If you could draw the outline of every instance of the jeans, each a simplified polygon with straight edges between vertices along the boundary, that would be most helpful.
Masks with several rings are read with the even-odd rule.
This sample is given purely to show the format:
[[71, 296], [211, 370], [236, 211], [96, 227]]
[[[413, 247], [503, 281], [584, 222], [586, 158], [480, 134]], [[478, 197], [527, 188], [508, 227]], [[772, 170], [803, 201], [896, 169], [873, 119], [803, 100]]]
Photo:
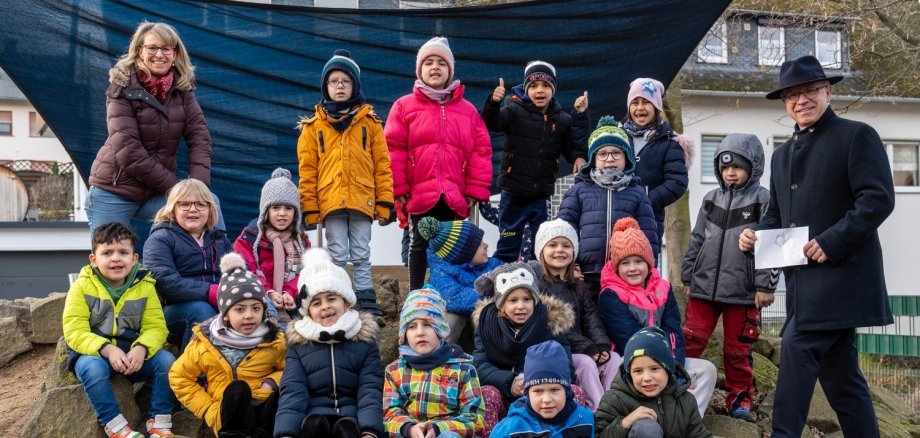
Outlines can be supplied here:
[[[84, 207], [86, 212], [91, 236], [96, 227], [111, 222], [119, 222], [130, 226], [132, 219], [148, 223], [152, 222], [158, 210], [166, 204], [166, 194], [161, 194], [140, 203], [96, 187], [90, 187], [85, 200]], [[220, 202], [217, 196], [212, 193], [218, 214], [218, 221], [215, 228], [225, 230], [226, 228], [220, 206]], [[142, 233], [138, 231], [139, 235], [147, 235]]]
[[179, 343], [181, 353], [190, 340], [192, 333], [192, 329], [195, 325], [208, 319], [218, 313], [207, 301], [186, 301], [167, 305], [164, 310], [164, 314], [169, 335], [168, 339], [170, 343], [174, 344]]
[[355, 289], [360, 292], [373, 289], [371, 279], [370, 244], [371, 237], [372, 221], [370, 217], [357, 212], [346, 210], [340, 210], [327, 215], [323, 222], [326, 240], [326, 249], [335, 264], [344, 268], [348, 262], [352, 262]]
[[629, 438], [664, 438], [664, 433], [660, 425], [656, 420], [649, 419], [641, 419], [633, 423], [627, 436]]
[[[110, 379], [112, 375], [117, 373], [106, 358], [97, 356], [83, 355], [78, 358], [74, 370], [75, 374], [82, 385], [101, 425], [105, 425], [121, 413], [111, 385]], [[151, 419], [156, 415], [171, 414], [176, 403], [176, 399], [169, 385], [168, 378], [168, 372], [176, 358], [166, 350], [160, 350], [145, 362], [138, 371], [126, 377], [133, 382], [145, 381], [150, 380], [152, 390], [150, 412]]]

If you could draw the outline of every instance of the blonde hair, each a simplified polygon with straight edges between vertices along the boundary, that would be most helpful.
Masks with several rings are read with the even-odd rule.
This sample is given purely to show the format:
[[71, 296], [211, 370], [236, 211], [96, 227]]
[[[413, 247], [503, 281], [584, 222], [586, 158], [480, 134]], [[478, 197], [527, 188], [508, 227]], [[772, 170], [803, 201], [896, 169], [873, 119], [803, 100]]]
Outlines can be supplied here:
[[121, 56], [117, 62], [115, 67], [120, 70], [128, 71], [131, 67], [144, 72], [151, 78], [152, 74], [143, 61], [142, 54], [144, 39], [149, 34], [153, 34], [169, 46], [175, 46], [173, 66], [178, 74], [175, 80], [175, 87], [179, 89], [188, 90], [193, 88], [194, 80], [194, 68], [191, 63], [186, 49], [174, 27], [164, 23], [152, 23], [144, 21], [136, 29], [130, 41], [127, 53]]
[[158, 211], [154, 219], [154, 223], [171, 222], [176, 222], [175, 210], [178, 203], [186, 198], [190, 195], [195, 196], [201, 202], [208, 204], [209, 215], [206, 224], [206, 229], [211, 229], [216, 225], [218, 218], [218, 214], [214, 200], [208, 187], [202, 182], [196, 179], [191, 178], [180, 181], [170, 189], [165, 205]]

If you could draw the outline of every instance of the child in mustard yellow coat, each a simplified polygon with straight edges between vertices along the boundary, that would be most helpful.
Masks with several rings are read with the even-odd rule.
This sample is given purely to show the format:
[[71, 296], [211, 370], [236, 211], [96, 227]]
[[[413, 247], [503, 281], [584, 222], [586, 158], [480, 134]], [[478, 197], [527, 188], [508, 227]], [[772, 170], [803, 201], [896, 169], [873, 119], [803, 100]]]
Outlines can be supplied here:
[[344, 268], [349, 261], [353, 264], [354, 286], [359, 308], [372, 314], [382, 321], [382, 313], [376, 303], [376, 295], [371, 282], [370, 244], [372, 223], [376, 218], [383, 226], [391, 221], [390, 212], [393, 205], [393, 181], [390, 159], [382, 124], [360, 89], [360, 68], [346, 50], [337, 50], [323, 69], [321, 86], [323, 97], [313, 116], [300, 122], [301, 132], [297, 147], [300, 183], [301, 210], [308, 227], [321, 223], [325, 229], [326, 249], [335, 264]]
[[[215, 435], [221, 438], [271, 437], [278, 403], [278, 387], [285, 364], [286, 341], [276, 322], [266, 312], [267, 296], [258, 278], [246, 269], [246, 263], [240, 255], [231, 252], [221, 260], [221, 278], [218, 291], [218, 315], [194, 327], [191, 341], [171, 369], [169, 375], [170, 385], [181, 403], [213, 429]], [[197, 381], [202, 372], [206, 378], [207, 386], [203, 386]]]

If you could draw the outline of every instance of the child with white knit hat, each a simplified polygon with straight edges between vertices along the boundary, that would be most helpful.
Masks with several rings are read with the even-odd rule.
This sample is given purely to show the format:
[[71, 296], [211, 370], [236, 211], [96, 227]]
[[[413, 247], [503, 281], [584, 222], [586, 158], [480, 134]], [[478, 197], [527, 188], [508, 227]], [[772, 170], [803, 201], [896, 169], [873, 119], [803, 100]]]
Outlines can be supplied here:
[[436, 290], [427, 286], [422, 289], [412, 291], [408, 294], [400, 315], [399, 346], [400, 357], [387, 366], [383, 398], [385, 427], [390, 436], [408, 437], [412, 436], [465, 437], [479, 436], [482, 432], [484, 408], [478, 376], [471, 356], [446, 340], [451, 328], [445, 319], [446, 311], [445, 303]]
[[324, 249], [311, 249], [304, 254], [299, 281], [300, 309], [301, 318], [288, 325], [287, 334], [289, 342], [285, 370], [281, 382], [281, 391], [274, 437], [321, 436], [348, 437], [384, 437], [382, 414], [383, 371], [376, 339], [379, 327], [372, 314], [355, 310], [356, 298], [348, 273], [333, 262]]
[[574, 272], [575, 256], [578, 251], [578, 239], [575, 228], [560, 218], [542, 224], [536, 234], [535, 247], [537, 259], [536, 264], [542, 267], [543, 273], [541, 291], [543, 295], [553, 296], [569, 304], [575, 312], [575, 324], [568, 334], [578, 383], [585, 390], [586, 406], [593, 411], [596, 410], [603, 395], [608, 390], [616, 375], [616, 369], [619, 365], [619, 356], [611, 350], [611, 343], [596, 305], [596, 301], [583, 282], [576, 277]]

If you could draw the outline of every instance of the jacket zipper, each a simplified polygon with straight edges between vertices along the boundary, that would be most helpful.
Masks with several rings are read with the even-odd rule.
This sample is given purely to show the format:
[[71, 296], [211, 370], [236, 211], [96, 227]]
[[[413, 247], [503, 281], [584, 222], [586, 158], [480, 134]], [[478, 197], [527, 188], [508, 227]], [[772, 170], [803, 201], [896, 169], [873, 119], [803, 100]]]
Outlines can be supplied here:
[[341, 415], [340, 410], [338, 403], [337, 384], [336, 368], [334, 352], [334, 344], [329, 344], [330, 346], [331, 367], [332, 373], [332, 379], [333, 389], [332, 393], [334, 404], [334, 408], [337, 415]]
[[[440, 126], [440, 141], [441, 145], [446, 146], [445, 135], [444, 131], [445, 131], [446, 118], [445, 105], [444, 103], [439, 103], [441, 115]], [[438, 154], [438, 171], [439, 173], [443, 171], [443, 155], [444, 153], [442, 149]], [[441, 193], [446, 193], [444, 186], [443, 178], [438, 178], [440, 190]]]
[[715, 301], [718, 288], [723, 250], [725, 236], [732, 204], [734, 193], [733, 184], [729, 188], [729, 200], [728, 204], [721, 228], [721, 233], [720, 242], [717, 260], [717, 268], [712, 291], [711, 293], [712, 301]]
[[116, 172], [113, 178], [112, 185], [112, 187], [116, 187], [117, 185], [118, 180], [120, 177], [121, 172], [122, 174], [123, 169], [122, 167], [118, 167]]
[[[609, 242], [611, 237], [612, 227], [611, 221], [612, 205], [612, 191], [608, 189], [607, 192], [607, 201], [606, 224], [606, 237], [605, 242]], [[604, 266], [609, 262], [610, 251], [609, 253], [609, 244], [605, 246], [605, 251]], [[617, 267], [612, 267], [616, 273]]]
[[665, 417], [665, 413], [662, 401], [660, 397], [657, 397], [656, 400], [659, 412], [657, 416], [659, 423], [664, 429], [668, 423]]

